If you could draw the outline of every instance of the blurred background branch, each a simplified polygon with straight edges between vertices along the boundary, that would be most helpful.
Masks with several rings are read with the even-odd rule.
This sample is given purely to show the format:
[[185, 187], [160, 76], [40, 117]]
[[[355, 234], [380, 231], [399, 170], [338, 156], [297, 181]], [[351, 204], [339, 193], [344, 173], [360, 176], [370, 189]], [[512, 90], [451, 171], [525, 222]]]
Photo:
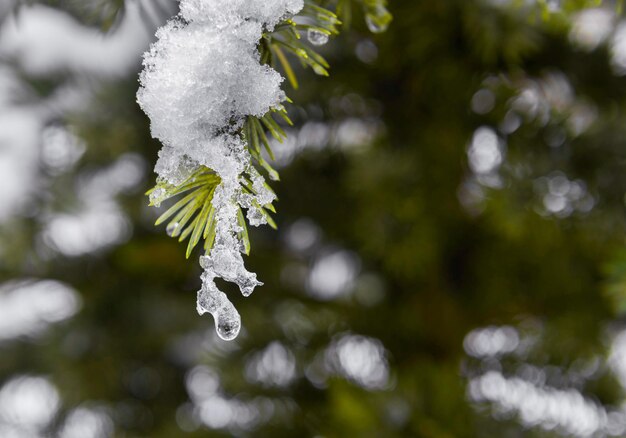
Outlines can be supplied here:
[[144, 196], [159, 146], [150, 137], [147, 120], [134, 103], [140, 59], [157, 26], [176, 11], [176, 2], [105, 1], [5, 2], [0, 8], [0, 277], [0, 436], [25, 437], [383, 436], [387, 437], [622, 436], [626, 433], [625, 224], [626, 28], [617, 2], [466, 0], [389, 2], [395, 20], [386, 34], [371, 35], [359, 8], [353, 8], [350, 30], [319, 50], [332, 67], [330, 78], [307, 77], [289, 96], [298, 104], [288, 110], [293, 124], [284, 143], [271, 143], [280, 173], [278, 228], [249, 230], [255, 245], [249, 263], [267, 285], [249, 301], [233, 296], [245, 322], [241, 337], [232, 345], [215, 338], [211, 321], [192, 314], [200, 267], [185, 261], [184, 249], [152, 226], [161, 211], [147, 207]]

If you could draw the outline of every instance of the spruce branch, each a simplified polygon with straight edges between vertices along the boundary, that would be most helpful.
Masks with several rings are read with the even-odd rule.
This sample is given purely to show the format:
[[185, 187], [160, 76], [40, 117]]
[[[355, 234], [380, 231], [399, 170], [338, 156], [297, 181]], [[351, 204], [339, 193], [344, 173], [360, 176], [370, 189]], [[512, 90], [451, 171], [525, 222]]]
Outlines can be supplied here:
[[[306, 0], [303, 8], [297, 16], [280, 21], [271, 31], [264, 32], [258, 46], [260, 61], [281, 71], [293, 89], [297, 89], [299, 85], [294, 60], [303, 68], [311, 68], [317, 75], [328, 76], [330, 67], [328, 61], [316, 51], [315, 46], [324, 44], [332, 37], [337, 37], [344, 22], [350, 22], [352, 3], [359, 4], [362, 8], [369, 29], [374, 32], [384, 30], [392, 18], [386, 8], [386, 0]], [[201, 166], [177, 186], [161, 180], [146, 193], [150, 198], [150, 205], [159, 206], [163, 201], [177, 199], [156, 221], [156, 226], [167, 222], [166, 229], [167, 234], [181, 241], [189, 239], [185, 256], [189, 257], [193, 250], [202, 240], [204, 252], [209, 253], [213, 247], [216, 235], [216, 223], [215, 210], [212, 204], [214, 193], [220, 182], [220, 178], [212, 169]], [[265, 172], [271, 180], [279, 181], [279, 174], [270, 162], [275, 160], [272, 141], [281, 143], [288, 137], [283, 127], [293, 125], [285, 107], [281, 105], [272, 108], [261, 117], [248, 116], [239, 131], [239, 136], [245, 143], [252, 159], [250, 173]], [[247, 224], [242, 208], [238, 205], [237, 222], [241, 230], [238, 234], [244, 254], [250, 254], [250, 244]], [[251, 208], [255, 208], [272, 228], [278, 227], [270, 214], [276, 212], [272, 203], [261, 206], [253, 202]], [[243, 192], [253, 195], [257, 194], [252, 180], [244, 174], [240, 181]], [[273, 192], [267, 183], [263, 182], [264, 188]], [[287, 97], [286, 103], [293, 103]]]

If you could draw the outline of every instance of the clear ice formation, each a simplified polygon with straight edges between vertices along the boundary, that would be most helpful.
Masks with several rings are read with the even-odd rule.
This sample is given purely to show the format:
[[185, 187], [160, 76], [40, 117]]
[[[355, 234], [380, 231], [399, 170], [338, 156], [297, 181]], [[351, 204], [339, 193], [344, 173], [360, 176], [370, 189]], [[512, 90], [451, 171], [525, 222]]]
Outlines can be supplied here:
[[307, 37], [310, 43], [316, 46], [318, 46], [325, 45], [329, 40], [329, 35], [318, 30], [313, 29], [309, 28], [307, 33]]
[[[237, 235], [241, 230], [237, 220], [238, 207], [246, 208], [250, 225], [257, 226], [267, 222], [255, 205], [266, 205], [276, 198], [265, 186], [263, 177], [252, 166], [249, 153], [239, 131], [248, 115], [262, 116], [272, 108], [278, 108], [286, 97], [280, 87], [284, 78], [269, 66], [261, 64], [257, 45], [264, 31], [270, 31], [282, 20], [298, 13], [303, 8], [303, 0], [180, 0], [180, 13], [156, 32], [157, 40], [144, 56], [137, 101], [151, 121], [151, 134], [163, 143], [155, 169], [159, 179], [175, 185], [181, 184], [197, 167], [203, 165], [214, 171], [222, 178], [212, 200], [216, 213], [216, 235], [212, 251], [199, 259], [202, 267], [202, 289], [198, 292], [197, 307], [199, 314], [211, 313], [215, 320], [217, 333], [223, 340], [233, 340], [240, 331], [241, 322], [239, 314], [226, 295], [217, 288], [214, 279], [219, 278], [237, 284], [244, 296], [250, 295], [256, 286], [261, 285], [254, 274], [245, 269], [242, 254], [243, 244]], [[239, 181], [245, 173], [252, 180], [256, 195], [244, 194]], [[160, 199], [162, 192], [154, 195]]]

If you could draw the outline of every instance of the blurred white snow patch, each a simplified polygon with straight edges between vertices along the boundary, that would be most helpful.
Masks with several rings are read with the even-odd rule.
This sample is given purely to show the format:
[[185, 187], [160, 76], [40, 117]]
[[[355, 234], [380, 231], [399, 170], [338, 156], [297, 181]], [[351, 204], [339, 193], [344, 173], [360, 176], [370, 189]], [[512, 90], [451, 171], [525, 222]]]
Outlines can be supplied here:
[[611, 369], [621, 384], [624, 389], [626, 389], [626, 330], [620, 332], [614, 337], [612, 341], [608, 363]]
[[32, 110], [17, 109], [4, 110], [0, 106], [0, 175], [2, 175], [2, 184], [0, 184], [0, 223], [20, 213], [28, 201], [30, 193], [35, 189], [37, 181], [36, 173], [39, 154], [37, 148], [41, 123], [39, 116]]
[[383, 345], [378, 339], [357, 335], [346, 334], [341, 336], [328, 347], [325, 353], [325, 365], [327, 369], [342, 376], [367, 389], [374, 390], [388, 388], [390, 377], [386, 351]]
[[585, 102], [579, 101], [571, 108], [568, 120], [567, 121], [567, 125], [571, 133], [575, 136], [580, 135], [589, 129], [594, 122], [598, 119], [598, 112], [595, 106]]
[[584, 181], [580, 180], [570, 180], [564, 173], [556, 171], [544, 177], [537, 178], [534, 182], [535, 190], [542, 199], [542, 206], [536, 210], [543, 216], [553, 215], [559, 217], [567, 217], [576, 212], [584, 214], [592, 210], [596, 202], [593, 196], [590, 194]]
[[70, 213], [55, 213], [46, 218], [42, 234], [43, 240], [50, 248], [67, 256], [79, 256], [102, 250], [125, 241], [130, 237], [132, 230], [131, 223], [120, 207], [115, 198], [119, 194], [133, 189], [142, 181], [146, 167], [144, 160], [136, 154], [125, 154], [108, 167], [86, 175], [82, 175], [77, 190], [82, 205], [78, 212]]
[[461, 205], [465, 208], [468, 213], [475, 216], [481, 213], [484, 209], [484, 202], [486, 198], [485, 192], [480, 183], [473, 178], [468, 178], [460, 185], [457, 192], [457, 196]]
[[261, 351], [254, 354], [249, 360], [246, 365], [246, 376], [249, 381], [262, 384], [264, 386], [269, 386], [286, 387], [292, 382], [296, 375], [296, 364], [295, 357], [291, 351], [280, 342], [274, 341]]
[[79, 311], [81, 304], [80, 297], [74, 289], [62, 283], [51, 280], [24, 280], [5, 283], [0, 286], [0, 342], [24, 336], [36, 336], [41, 334], [52, 324], [68, 319]]
[[[0, 223], [25, 213], [30, 205], [33, 192], [41, 186], [39, 167], [40, 157], [52, 173], [58, 173], [65, 166], [70, 165], [64, 161], [76, 159], [80, 152], [58, 154], [69, 151], [69, 146], [62, 144], [66, 141], [71, 142], [80, 149], [75, 137], [56, 135], [52, 138], [41, 137], [42, 130], [49, 120], [72, 108], [77, 109], [85, 104], [85, 94], [76, 87], [62, 87], [46, 99], [35, 105], [16, 103], [30, 94], [23, 82], [9, 68], [0, 66], [0, 172], [3, 177], [3, 183], [0, 187]], [[40, 154], [40, 144], [44, 145]], [[47, 140], [52, 140], [51, 145]]]
[[43, 233], [43, 240], [52, 249], [67, 256], [74, 257], [92, 253], [126, 241], [131, 236], [131, 223], [115, 202], [99, 202], [92, 205], [88, 205], [86, 209], [76, 214], [70, 214], [62, 213], [53, 215], [46, 223]]
[[378, 57], [378, 48], [374, 42], [370, 39], [361, 39], [357, 44], [355, 49], [355, 53], [358, 59], [364, 63], [369, 64], [373, 64]]
[[[15, 0], [3, 0], [3, 1], [0, 5], [0, 21], [2, 21], [12, 10], [15, 4]], [[0, 435], [0, 436], [4, 436], [5, 435]]]
[[558, 389], [531, 382], [518, 377], [505, 377], [498, 371], [489, 371], [484, 374], [470, 380], [468, 388], [469, 398], [475, 402], [489, 402], [494, 404], [494, 412], [516, 414], [525, 427], [539, 427], [545, 430], [553, 430], [564, 435], [580, 437], [603, 436], [623, 436], [626, 431], [626, 415], [618, 410], [609, 412], [595, 402], [585, 397], [575, 389]]
[[150, 33], [140, 15], [139, 1], [127, 1], [125, 14], [119, 26], [114, 32], [105, 35], [99, 30], [82, 25], [66, 13], [41, 5], [35, 5], [20, 8], [19, 13], [7, 20], [0, 30], [0, 56], [15, 59], [26, 72], [33, 75], [45, 75], [50, 73], [68, 71], [113, 77], [128, 73], [139, 65], [141, 53], [145, 50], [151, 39]]
[[619, 75], [626, 75], [626, 22], [622, 21], [617, 27], [611, 41], [610, 47], [611, 57], [611, 61], [614, 72]]
[[62, 173], [70, 169], [80, 158], [84, 153], [86, 148], [84, 142], [67, 128], [62, 126], [53, 125], [44, 129], [42, 133], [42, 140], [41, 161], [51, 173], [56, 174]]
[[296, 252], [306, 252], [315, 246], [321, 240], [321, 232], [319, 227], [309, 218], [301, 218], [289, 226], [285, 234], [286, 243], [290, 249]]
[[112, 436], [114, 428], [113, 421], [105, 409], [88, 407], [79, 407], [72, 410], [67, 416], [59, 433], [59, 438], [108, 438]]
[[513, 5], [518, 8], [521, 5], [531, 6], [536, 4], [540, 2], [551, 12], [557, 12], [561, 10], [561, 4], [562, 0], [486, 0], [491, 4], [498, 7], [510, 7]]
[[[176, 3], [168, 0], [142, 1], [125, 1], [125, 14], [118, 27], [106, 35], [96, 29], [82, 25], [65, 13], [40, 5], [23, 5], [17, 14], [9, 16], [0, 25], [0, 58], [16, 61], [20, 69], [31, 75], [40, 76], [65, 72], [83, 73], [98, 77], [118, 77], [132, 72], [139, 64], [143, 52], [152, 38], [150, 28], [157, 23], [145, 23], [139, 11], [140, 6], [147, 11], [154, 11], [156, 4], [172, 10]], [[93, 83], [89, 81], [75, 82], [60, 86], [49, 96], [33, 105], [16, 105], [17, 100], [29, 95], [27, 85], [8, 67], [0, 66], [0, 173], [3, 177], [3, 183], [0, 187], [0, 223], [22, 214], [31, 201], [31, 195], [39, 183], [38, 170], [39, 158], [53, 175], [66, 170], [82, 155], [83, 145], [69, 132], [57, 127], [45, 132], [41, 143], [41, 130], [48, 122], [70, 110], [76, 110], [86, 105], [92, 92]], [[0, 13], [12, 3], [3, 0]]]
[[191, 402], [180, 406], [177, 412], [177, 421], [181, 430], [192, 431], [202, 424], [211, 429], [228, 429], [236, 431], [254, 429], [259, 423], [270, 422], [275, 415], [288, 414], [295, 408], [288, 404], [282, 404], [268, 398], [259, 397], [249, 400], [242, 396], [231, 398], [225, 396], [222, 392], [219, 374], [211, 368], [203, 365], [198, 365], [191, 369], [186, 376], [186, 386]]
[[361, 263], [358, 257], [355, 253], [344, 250], [328, 250], [322, 252], [319, 257], [315, 260], [309, 272], [306, 282], [306, 289], [309, 294], [321, 300], [331, 300], [348, 293], [353, 289], [356, 278], [360, 270]]
[[236, 412], [229, 400], [218, 396], [214, 396], [204, 400], [199, 408], [199, 417], [204, 424], [210, 428], [215, 429], [227, 428], [235, 419]]
[[584, 10], [575, 15], [569, 36], [571, 42], [585, 50], [590, 51], [596, 48], [609, 37], [613, 29], [613, 24], [615, 17], [614, 12], [608, 9], [600, 8], [593, 8]]
[[43, 438], [43, 435], [37, 434], [35, 432], [22, 429], [12, 425], [0, 423], [0, 437], [5, 438]]
[[476, 92], [473, 96], [471, 100], [471, 107], [472, 111], [478, 114], [487, 114], [495, 107], [496, 97], [492, 90], [486, 88], [482, 88]]
[[21, 81], [18, 75], [8, 66], [0, 64], [0, 108], [11, 105], [17, 97], [24, 94], [26, 90], [26, 86]]
[[102, 200], [107, 201], [122, 193], [132, 190], [141, 182], [145, 174], [147, 167], [145, 161], [140, 155], [132, 153], [127, 153], [118, 158], [114, 163], [107, 167], [82, 177], [78, 189], [79, 196], [82, 200], [87, 202], [97, 200]]
[[50, 424], [55, 417], [60, 406], [60, 398], [56, 387], [47, 379], [43, 377], [25, 376], [11, 378], [0, 390], [0, 431], [3, 431], [1, 425], [13, 426], [17, 432], [14, 436], [23, 437], [36, 437]]
[[488, 174], [497, 170], [503, 160], [502, 143], [495, 131], [491, 128], [483, 126], [478, 128], [474, 133], [467, 153], [471, 170], [478, 174]]
[[368, 118], [350, 117], [335, 123], [330, 123], [315, 121], [307, 121], [300, 129], [286, 128], [287, 137], [282, 143], [275, 140], [270, 140], [272, 149], [276, 156], [275, 164], [279, 167], [284, 167], [293, 161], [298, 155], [306, 150], [322, 150], [326, 148], [332, 148], [344, 151], [357, 153], [368, 147], [385, 129], [383, 122], [378, 118]]
[[185, 382], [188, 394], [193, 402], [198, 403], [216, 394], [221, 389], [221, 385], [219, 375], [212, 369], [206, 366], [198, 365], [193, 368], [187, 373]]
[[516, 329], [510, 326], [503, 326], [499, 327], [493, 326], [476, 329], [468, 333], [465, 338], [463, 343], [465, 351], [470, 355], [476, 357], [490, 357], [503, 355], [515, 351], [520, 342], [519, 335]]
[[360, 119], [360, 118], [353, 117], [342, 121], [337, 125], [334, 133], [335, 137], [334, 142], [340, 147], [344, 149], [361, 149], [367, 147], [379, 133], [381, 129], [380, 123], [376, 121]]

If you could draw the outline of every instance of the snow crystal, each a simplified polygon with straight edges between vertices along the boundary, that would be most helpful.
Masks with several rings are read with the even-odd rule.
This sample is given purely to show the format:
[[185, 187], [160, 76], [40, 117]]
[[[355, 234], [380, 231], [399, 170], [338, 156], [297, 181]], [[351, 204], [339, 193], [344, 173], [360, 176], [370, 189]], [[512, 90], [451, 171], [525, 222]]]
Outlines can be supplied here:
[[159, 189], [154, 190], [149, 196], [150, 203], [155, 206], [160, 207], [162, 201], [165, 199], [166, 195], [166, 191], [161, 188], [157, 188]]
[[[212, 199], [216, 220], [214, 245], [211, 252], [201, 258], [203, 286], [198, 293], [198, 313], [212, 313], [215, 319], [218, 335], [227, 341], [236, 337], [240, 328], [240, 317], [233, 305], [214, 283], [216, 277], [237, 284], [244, 296], [250, 295], [256, 286], [261, 285], [254, 274], [245, 269], [242, 256], [243, 243], [239, 237], [241, 230], [238, 220], [239, 207], [246, 208], [248, 221], [253, 227], [267, 222], [260, 208], [276, 199], [263, 178], [251, 165], [249, 153], [239, 131], [248, 116], [263, 116], [272, 108], [280, 108], [286, 96], [280, 87], [283, 80], [280, 74], [267, 65], [262, 65], [257, 47], [264, 31], [271, 31], [280, 21], [296, 14], [303, 8], [303, 0], [180, 0], [180, 14], [156, 32], [158, 39], [144, 56], [144, 69], [140, 76], [141, 86], [137, 95], [138, 103], [150, 118], [152, 135], [163, 143], [155, 169], [159, 180], [178, 186], [200, 166], [211, 168], [221, 179]], [[244, 173], [252, 182], [253, 195], [243, 193], [241, 184]], [[159, 204], [164, 193], [156, 190], [151, 196], [152, 204]], [[167, 233], [175, 234], [173, 226]]]
[[185, 20], [212, 24], [220, 28], [228, 27], [232, 26], [234, 16], [240, 20], [253, 19], [262, 24], [270, 30], [281, 20], [297, 13], [303, 8], [303, 0], [273, 0], [269, 1], [241, 0], [215, 0], [211, 1], [203, 0], [187, 0], [181, 2], [181, 15]]

